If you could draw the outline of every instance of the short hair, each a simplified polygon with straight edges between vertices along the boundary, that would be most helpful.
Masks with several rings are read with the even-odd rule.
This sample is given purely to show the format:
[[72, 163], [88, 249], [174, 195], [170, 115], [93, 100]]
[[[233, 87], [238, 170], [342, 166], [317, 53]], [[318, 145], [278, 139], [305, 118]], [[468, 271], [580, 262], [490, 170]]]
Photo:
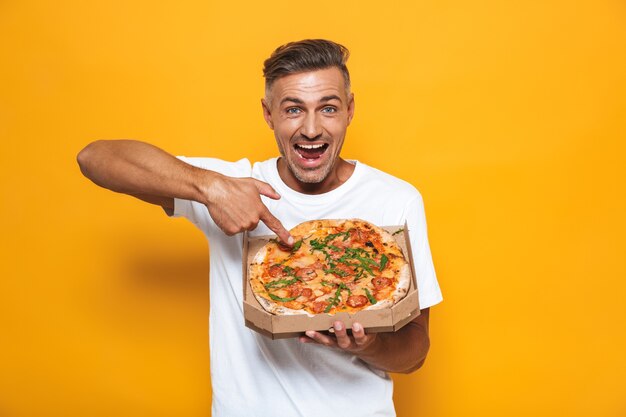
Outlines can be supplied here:
[[350, 78], [346, 63], [350, 54], [348, 49], [342, 45], [329, 40], [319, 39], [307, 39], [288, 43], [277, 48], [264, 63], [263, 73], [265, 80], [266, 94], [275, 81], [280, 78], [292, 74], [335, 67], [341, 71], [344, 79], [346, 90], [350, 89]]

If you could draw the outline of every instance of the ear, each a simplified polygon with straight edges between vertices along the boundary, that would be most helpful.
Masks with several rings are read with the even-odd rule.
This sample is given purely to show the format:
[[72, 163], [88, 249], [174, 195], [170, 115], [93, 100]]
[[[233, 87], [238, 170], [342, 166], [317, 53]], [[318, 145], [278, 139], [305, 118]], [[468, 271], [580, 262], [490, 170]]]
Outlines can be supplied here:
[[347, 108], [348, 116], [348, 125], [350, 124], [353, 118], [354, 114], [355, 107], [354, 94], [352, 93], [350, 93], [350, 95], [348, 103], [348, 110]]
[[272, 117], [269, 105], [266, 99], [261, 99], [261, 101], [263, 112], [263, 116], [265, 120], [269, 127], [273, 130], [274, 128], [272, 120]]

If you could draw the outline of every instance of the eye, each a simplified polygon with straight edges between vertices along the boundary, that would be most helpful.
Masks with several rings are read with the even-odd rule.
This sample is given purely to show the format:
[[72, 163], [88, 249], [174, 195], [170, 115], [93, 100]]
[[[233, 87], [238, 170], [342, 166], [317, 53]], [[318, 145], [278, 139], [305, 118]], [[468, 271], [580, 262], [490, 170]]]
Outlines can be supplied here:
[[290, 115], [295, 115], [300, 113], [301, 111], [302, 110], [296, 107], [292, 107], [287, 109], [286, 108], [286, 113]]
[[331, 106], [326, 106], [328, 107], [324, 107], [321, 111], [323, 112], [321, 113], [333, 113], [337, 112], [337, 110], [336, 108]]

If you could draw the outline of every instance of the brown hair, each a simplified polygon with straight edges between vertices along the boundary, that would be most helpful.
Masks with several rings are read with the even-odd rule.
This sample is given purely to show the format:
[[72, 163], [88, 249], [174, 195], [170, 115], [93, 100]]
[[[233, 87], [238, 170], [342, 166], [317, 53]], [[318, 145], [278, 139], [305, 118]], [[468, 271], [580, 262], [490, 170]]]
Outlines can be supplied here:
[[277, 48], [272, 54], [264, 63], [263, 74], [264, 73], [266, 93], [272, 85], [277, 79], [290, 74], [336, 67], [341, 71], [344, 79], [346, 89], [348, 90], [350, 86], [350, 78], [346, 63], [349, 57], [349, 50], [345, 47], [337, 43], [328, 40], [320, 39], [307, 39], [288, 43]]

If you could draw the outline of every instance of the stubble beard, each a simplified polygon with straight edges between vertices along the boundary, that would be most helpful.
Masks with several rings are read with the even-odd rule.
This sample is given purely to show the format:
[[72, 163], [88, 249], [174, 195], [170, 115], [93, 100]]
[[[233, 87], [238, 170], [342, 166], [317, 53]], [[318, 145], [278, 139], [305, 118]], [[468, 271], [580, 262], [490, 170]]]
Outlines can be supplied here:
[[288, 169], [297, 180], [303, 183], [312, 184], [320, 183], [326, 179], [331, 172], [335, 164], [335, 158], [329, 160], [329, 163], [318, 168], [307, 170], [309, 169], [304, 169], [298, 166], [294, 161], [287, 157], [286, 153], [281, 143], [277, 140], [278, 147], [282, 158], [286, 161]]

